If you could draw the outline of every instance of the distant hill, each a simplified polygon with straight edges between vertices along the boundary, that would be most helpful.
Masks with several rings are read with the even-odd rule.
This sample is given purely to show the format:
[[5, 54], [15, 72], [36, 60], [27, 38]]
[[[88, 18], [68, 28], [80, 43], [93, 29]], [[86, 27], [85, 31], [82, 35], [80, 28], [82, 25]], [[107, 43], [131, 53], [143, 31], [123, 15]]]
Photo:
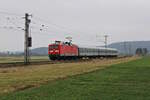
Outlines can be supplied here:
[[[121, 54], [135, 54], [136, 49], [139, 48], [147, 48], [150, 52], [150, 41], [129, 41], [127, 42], [119, 42], [110, 44], [108, 47], [115, 48], [119, 50]], [[33, 56], [34, 55], [48, 55], [48, 48], [46, 47], [39, 47], [41, 48], [36, 48], [31, 50]]]
[[33, 55], [48, 55], [48, 47], [41, 47], [33, 49], [31, 51], [32, 56]]
[[130, 41], [126, 42], [119, 42], [110, 44], [109, 47], [118, 49], [120, 52], [120, 53], [125, 54], [135, 54], [136, 49], [139, 48], [147, 48], [149, 52], [150, 50], [150, 41]]

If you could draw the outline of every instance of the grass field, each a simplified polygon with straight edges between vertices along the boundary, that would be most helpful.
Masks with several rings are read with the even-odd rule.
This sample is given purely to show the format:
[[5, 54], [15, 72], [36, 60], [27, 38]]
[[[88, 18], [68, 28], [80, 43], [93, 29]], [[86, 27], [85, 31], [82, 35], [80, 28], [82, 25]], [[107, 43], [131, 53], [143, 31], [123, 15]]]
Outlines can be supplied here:
[[[135, 60], [137, 61], [131, 61], [127, 63], [125, 63], [109, 66], [111, 67], [106, 67], [100, 70], [98, 70], [84, 74], [75, 76], [72, 76], [68, 78], [56, 80], [57, 81], [49, 81], [46, 83], [40, 86], [23, 90], [21, 90], [11, 93], [1, 95], [0, 100], [150, 100], [150, 71], [150, 57], [144, 57], [146, 58]], [[64, 74], [66, 73], [65, 71]]]
[[[23, 62], [24, 61], [24, 57], [22, 56], [17, 56], [19, 57], [15, 56], [17, 57], [0, 57], [0, 63], [8, 63], [19, 62]], [[48, 59], [49, 61], [48, 56], [31, 56], [31, 61], [48, 61]]]
[[93, 71], [107, 67], [113, 64], [116, 64], [126, 62], [137, 59], [136, 57], [132, 57], [132, 58], [111, 59], [107, 60], [99, 60], [97, 59], [89, 61], [73, 63], [65, 63], [53, 64], [37, 65], [33, 65], [21, 67], [5, 68], [0, 68], [0, 94], [16, 91], [22, 90], [27, 88], [36, 87], [37, 87], [42, 84], [45, 84], [50, 81], [62, 78], [65, 78], [69, 76], [80, 74]]

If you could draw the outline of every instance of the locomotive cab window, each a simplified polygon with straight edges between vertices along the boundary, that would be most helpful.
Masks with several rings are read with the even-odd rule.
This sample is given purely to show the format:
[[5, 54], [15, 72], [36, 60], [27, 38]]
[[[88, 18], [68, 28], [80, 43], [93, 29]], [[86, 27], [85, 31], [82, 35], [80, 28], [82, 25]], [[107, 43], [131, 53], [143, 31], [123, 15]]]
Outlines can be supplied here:
[[58, 45], [53, 45], [49, 47], [50, 50], [54, 49], [58, 49]]

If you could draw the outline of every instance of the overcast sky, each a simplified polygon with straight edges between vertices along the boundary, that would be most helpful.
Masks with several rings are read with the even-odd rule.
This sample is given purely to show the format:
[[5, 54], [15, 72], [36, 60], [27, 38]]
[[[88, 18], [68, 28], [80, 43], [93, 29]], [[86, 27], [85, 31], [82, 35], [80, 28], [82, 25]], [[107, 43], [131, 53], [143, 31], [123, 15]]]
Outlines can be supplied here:
[[[17, 51], [19, 50], [23, 50], [24, 45], [24, 32], [16, 28], [19, 27], [24, 27], [24, 20], [22, 18], [26, 12], [32, 14], [31, 34], [33, 38], [33, 48], [37, 47], [46, 46], [50, 43], [55, 40], [65, 40], [65, 37], [69, 36], [73, 37], [73, 42], [79, 45], [94, 46], [103, 45], [102, 41], [105, 34], [109, 35], [109, 43], [123, 41], [131, 41], [150, 40], [150, 11], [149, 13], [150, 5], [150, 0], [0, 0], [0, 51], [9, 50]], [[3, 12], [14, 13], [12, 14], [7, 14]], [[44, 27], [40, 26], [44, 24]], [[42, 28], [42, 31], [39, 30]]]

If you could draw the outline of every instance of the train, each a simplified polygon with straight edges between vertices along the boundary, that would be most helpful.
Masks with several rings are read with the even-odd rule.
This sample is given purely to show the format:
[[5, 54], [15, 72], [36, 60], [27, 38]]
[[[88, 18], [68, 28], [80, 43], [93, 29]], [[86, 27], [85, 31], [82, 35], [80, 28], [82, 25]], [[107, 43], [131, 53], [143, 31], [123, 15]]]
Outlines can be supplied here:
[[48, 51], [49, 59], [52, 60], [64, 60], [68, 59], [69, 60], [73, 59], [86, 58], [96, 58], [111, 57], [117, 57], [118, 55], [118, 51], [117, 49], [109, 48], [98, 48], [94, 47], [96, 48], [85, 47], [81, 47], [71, 43], [72, 42], [67, 42], [55, 41], [55, 43], [49, 44], [48, 47]]

